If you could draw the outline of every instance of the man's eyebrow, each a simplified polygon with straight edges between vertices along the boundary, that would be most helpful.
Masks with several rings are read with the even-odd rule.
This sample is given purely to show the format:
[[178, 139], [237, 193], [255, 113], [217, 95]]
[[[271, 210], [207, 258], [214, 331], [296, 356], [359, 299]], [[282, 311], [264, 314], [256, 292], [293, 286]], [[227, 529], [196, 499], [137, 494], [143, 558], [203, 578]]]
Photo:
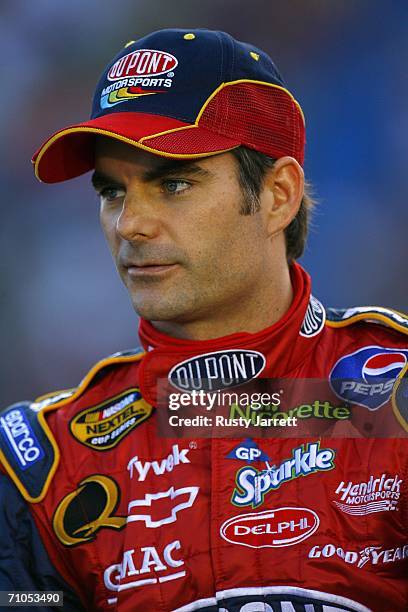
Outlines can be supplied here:
[[171, 176], [174, 177], [179, 175], [188, 176], [186, 175], [192, 176], [193, 175], [203, 177], [208, 177], [211, 173], [190, 160], [183, 161], [177, 160], [165, 160], [156, 166], [144, 172], [141, 179], [146, 182], [152, 182], [158, 179]]
[[92, 175], [91, 180], [93, 186], [95, 190], [101, 189], [103, 187], [107, 185], [112, 185], [118, 187], [124, 187], [121, 183], [115, 179], [104, 173], [96, 170]]
[[[161, 178], [181, 175], [186, 176], [194, 176], [209, 177], [211, 173], [192, 161], [169, 160], [165, 160], [156, 166], [144, 171], [141, 178], [145, 182], [152, 182]], [[103, 172], [95, 170], [91, 177], [91, 181], [94, 189], [98, 191], [106, 185], [118, 187], [124, 186], [117, 180]]]

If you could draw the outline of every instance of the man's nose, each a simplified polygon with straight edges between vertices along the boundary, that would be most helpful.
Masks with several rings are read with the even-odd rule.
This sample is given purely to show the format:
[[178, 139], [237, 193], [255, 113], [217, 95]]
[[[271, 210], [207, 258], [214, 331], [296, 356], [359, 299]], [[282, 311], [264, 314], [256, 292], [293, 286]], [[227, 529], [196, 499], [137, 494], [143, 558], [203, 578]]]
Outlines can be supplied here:
[[131, 193], [128, 192], [124, 199], [122, 209], [116, 223], [116, 229], [121, 238], [128, 241], [139, 240], [143, 238], [150, 239], [158, 235], [160, 230], [160, 221], [159, 212], [154, 204], [141, 194]]

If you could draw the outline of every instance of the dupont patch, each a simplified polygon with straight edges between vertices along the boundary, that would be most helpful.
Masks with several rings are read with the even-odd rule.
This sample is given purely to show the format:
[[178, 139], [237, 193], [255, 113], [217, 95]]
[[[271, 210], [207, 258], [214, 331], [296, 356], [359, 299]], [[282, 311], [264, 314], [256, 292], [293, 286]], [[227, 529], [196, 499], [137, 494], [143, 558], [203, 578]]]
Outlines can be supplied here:
[[75, 439], [86, 446], [96, 450], [103, 451], [114, 448], [119, 442], [135, 428], [151, 416], [153, 409], [142, 397], [138, 388], [131, 388], [95, 406], [84, 409], [70, 421], [70, 430]]
[[178, 59], [169, 53], [163, 51], [147, 49], [137, 49], [118, 59], [109, 70], [106, 76], [106, 81], [101, 92], [100, 105], [101, 109], [108, 109], [118, 104], [147, 96], [164, 93], [172, 86], [174, 74], [173, 70], [178, 66]]
[[185, 360], [175, 365], [168, 374], [168, 380], [173, 386], [181, 391], [190, 392], [194, 390], [203, 390], [207, 391], [225, 389], [243, 384], [259, 376], [266, 364], [265, 356], [257, 351], [236, 348], [202, 354]]
[[324, 328], [326, 317], [326, 312], [321, 302], [311, 295], [302, 325], [299, 334], [304, 337], [312, 337], [317, 335]]
[[25, 497], [34, 501], [40, 497], [55, 460], [55, 453], [52, 443], [39, 419], [42, 412], [35, 409], [36, 405], [29, 402], [20, 402], [9, 407], [0, 414], [0, 445], [4, 466], [13, 477]]

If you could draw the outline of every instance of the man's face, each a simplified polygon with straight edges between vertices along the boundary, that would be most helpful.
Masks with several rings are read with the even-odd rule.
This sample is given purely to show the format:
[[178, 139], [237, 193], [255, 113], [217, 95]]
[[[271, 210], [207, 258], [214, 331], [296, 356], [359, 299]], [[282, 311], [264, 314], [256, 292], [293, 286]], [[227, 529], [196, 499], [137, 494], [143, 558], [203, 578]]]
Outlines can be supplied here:
[[135, 309], [140, 316], [151, 321], [171, 321], [183, 324], [225, 317], [245, 306], [247, 302], [260, 297], [265, 279], [265, 246], [268, 239], [262, 212], [247, 216], [240, 214], [243, 197], [238, 181], [237, 162], [230, 153], [199, 159], [184, 161], [162, 158], [109, 138], [99, 138], [96, 147], [95, 173], [92, 180], [101, 200], [101, 223], [120, 275], [129, 292]]

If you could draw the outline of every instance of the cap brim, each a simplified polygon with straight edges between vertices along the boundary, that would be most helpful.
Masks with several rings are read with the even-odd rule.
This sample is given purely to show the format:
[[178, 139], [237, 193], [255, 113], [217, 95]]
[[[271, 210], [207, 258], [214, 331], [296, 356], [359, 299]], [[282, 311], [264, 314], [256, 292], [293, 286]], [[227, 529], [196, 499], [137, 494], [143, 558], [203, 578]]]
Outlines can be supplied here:
[[113, 138], [157, 155], [174, 158], [193, 158], [209, 156], [234, 149], [242, 143], [218, 134], [194, 124], [189, 124], [172, 118], [140, 113], [123, 112], [107, 115], [82, 123], [70, 126], [57, 132], [45, 141], [33, 157], [36, 177], [42, 182], [53, 183], [64, 181], [79, 176], [94, 168], [94, 150], [95, 136], [100, 135]]

